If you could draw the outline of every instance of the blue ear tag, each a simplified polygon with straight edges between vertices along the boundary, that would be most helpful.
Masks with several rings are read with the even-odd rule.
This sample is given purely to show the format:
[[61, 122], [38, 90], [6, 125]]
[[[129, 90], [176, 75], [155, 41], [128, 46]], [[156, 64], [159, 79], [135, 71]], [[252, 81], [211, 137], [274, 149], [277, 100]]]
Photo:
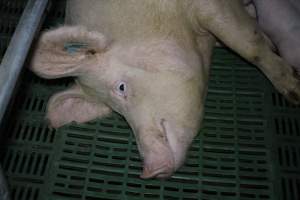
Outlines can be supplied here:
[[70, 54], [72, 54], [78, 52], [78, 50], [83, 48], [87, 48], [88, 45], [84, 43], [74, 42], [69, 42], [64, 44], [64, 49]]

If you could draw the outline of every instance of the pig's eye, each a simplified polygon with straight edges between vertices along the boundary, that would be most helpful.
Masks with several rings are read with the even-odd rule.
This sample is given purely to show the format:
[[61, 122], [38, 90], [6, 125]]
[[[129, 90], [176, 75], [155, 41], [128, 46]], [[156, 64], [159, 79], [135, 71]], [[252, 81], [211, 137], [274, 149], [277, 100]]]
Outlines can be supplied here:
[[126, 96], [126, 93], [127, 87], [125, 82], [122, 81], [118, 83], [116, 87], [116, 93], [121, 96]]

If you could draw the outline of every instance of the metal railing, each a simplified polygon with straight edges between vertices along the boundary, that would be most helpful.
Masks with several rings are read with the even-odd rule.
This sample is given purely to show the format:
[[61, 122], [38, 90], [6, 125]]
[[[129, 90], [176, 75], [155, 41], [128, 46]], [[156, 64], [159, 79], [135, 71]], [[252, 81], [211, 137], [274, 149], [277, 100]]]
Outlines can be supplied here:
[[[49, 0], [29, 0], [25, 8], [18, 24], [7, 49], [1, 63], [0, 68], [0, 122], [1, 122], [11, 99], [14, 90], [21, 71], [35, 36], [35, 35], [39, 30], [42, 22], [44, 18], [45, 12], [49, 3]], [[2, 169], [0, 165], [0, 200], [10, 200], [9, 193], [4, 174]]]

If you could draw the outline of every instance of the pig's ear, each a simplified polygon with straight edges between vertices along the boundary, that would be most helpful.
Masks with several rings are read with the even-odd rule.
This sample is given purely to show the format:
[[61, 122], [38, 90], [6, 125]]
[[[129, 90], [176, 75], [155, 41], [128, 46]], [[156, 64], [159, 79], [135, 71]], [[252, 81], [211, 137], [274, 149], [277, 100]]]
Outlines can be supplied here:
[[[97, 55], [104, 52], [107, 48], [110, 42], [104, 35], [98, 32], [93, 31], [89, 31], [83, 27], [79, 26], [64, 26], [59, 28], [45, 32], [41, 36], [34, 51], [31, 66], [31, 70], [35, 72], [38, 75], [44, 78], [57, 78], [69, 76], [77, 76], [87, 71], [97, 63]], [[72, 44], [77, 44], [82, 48], [77, 48], [76, 51], [70, 52], [66, 47], [66, 45], [74, 43]]]
[[51, 127], [57, 128], [73, 121], [80, 123], [86, 122], [94, 119], [98, 117], [103, 117], [111, 113], [113, 111], [109, 107], [102, 103], [97, 101], [98, 102], [91, 101], [81, 90], [79, 86], [75, 86], [62, 92], [58, 93], [51, 97], [48, 103], [47, 112], [47, 118], [49, 121]]

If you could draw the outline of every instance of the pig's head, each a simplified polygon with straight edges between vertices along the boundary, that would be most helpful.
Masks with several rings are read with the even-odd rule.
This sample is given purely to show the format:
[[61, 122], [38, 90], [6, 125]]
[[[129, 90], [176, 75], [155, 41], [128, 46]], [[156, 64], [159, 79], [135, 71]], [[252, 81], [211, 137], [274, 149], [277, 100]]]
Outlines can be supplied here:
[[[76, 77], [76, 84], [68, 90], [55, 94], [49, 101], [47, 111], [47, 117], [52, 127], [58, 127], [73, 121], [81, 123], [109, 114], [112, 109], [123, 115], [129, 123], [134, 132], [140, 153], [144, 161], [142, 178], [156, 177], [161, 178], [169, 176], [182, 165], [189, 145], [197, 132], [202, 115], [204, 93], [206, 88], [202, 86], [199, 75], [192, 65], [199, 64], [196, 57], [192, 58], [186, 58], [182, 50], [171, 42], [163, 41], [120, 43], [110, 41], [99, 32], [90, 32], [81, 27], [62, 27], [43, 34], [34, 53], [32, 64], [32, 70], [41, 77], [51, 79], [70, 76]], [[66, 51], [65, 43], [78, 42], [86, 44], [72, 53]]]

